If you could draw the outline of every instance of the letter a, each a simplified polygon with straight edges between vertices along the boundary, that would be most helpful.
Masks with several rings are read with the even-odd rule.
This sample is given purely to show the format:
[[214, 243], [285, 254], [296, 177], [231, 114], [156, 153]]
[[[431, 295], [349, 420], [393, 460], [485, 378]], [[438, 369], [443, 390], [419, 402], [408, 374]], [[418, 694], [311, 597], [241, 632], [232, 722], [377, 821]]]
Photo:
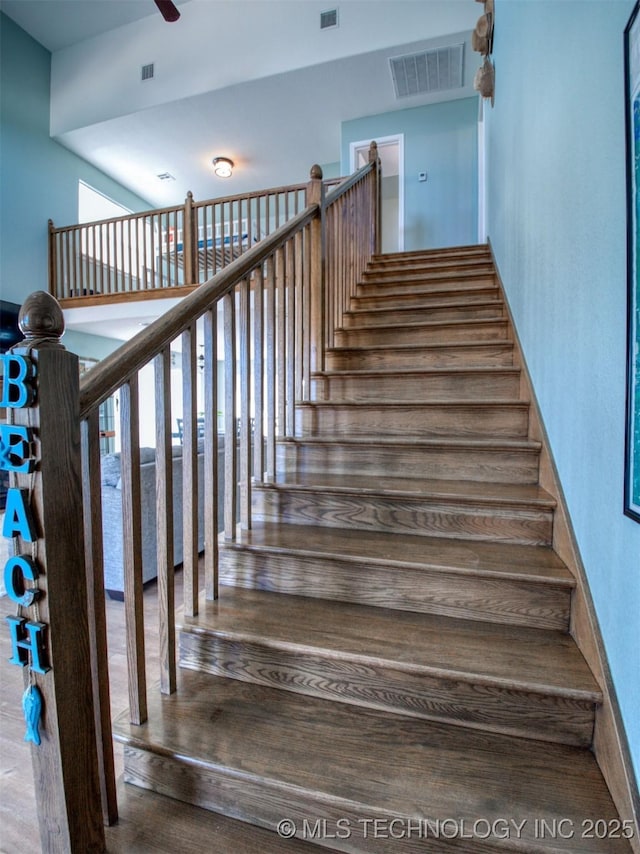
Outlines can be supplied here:
[[2, 535], [8, 539], [18, 535], [26, 542], [33, 542], [37, 539], [33, 517], [30, 509], [29, 502], [28, 490], [24, 489], [10, 488], [7, 493], [5, 514], [2, 531]]

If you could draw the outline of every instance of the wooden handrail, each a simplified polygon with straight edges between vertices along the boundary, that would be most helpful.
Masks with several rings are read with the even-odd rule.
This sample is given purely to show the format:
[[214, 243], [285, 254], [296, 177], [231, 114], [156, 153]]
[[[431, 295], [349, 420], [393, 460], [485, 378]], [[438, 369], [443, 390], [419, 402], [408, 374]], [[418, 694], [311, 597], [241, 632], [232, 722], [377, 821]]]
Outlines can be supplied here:
[[326, 195], [324, 200], [323, 207], [328, 207], [336, 202], [376, 167], [373, 161], [364, 165], [361, 169], [354, 173], [337, 186]]
[[200, 286], [174, 307], [116, 350], [83, 376], [80, 388], [80, 417], [85, 419], [91, 410], [108, 398], [125, 380], [139, 370], [187, 328], [213, 304], [224, 296], [243, 278], [256, 268], [276, 249], [319, 214], [319, 205], [311, 205], [238, 258], [209, 280]]

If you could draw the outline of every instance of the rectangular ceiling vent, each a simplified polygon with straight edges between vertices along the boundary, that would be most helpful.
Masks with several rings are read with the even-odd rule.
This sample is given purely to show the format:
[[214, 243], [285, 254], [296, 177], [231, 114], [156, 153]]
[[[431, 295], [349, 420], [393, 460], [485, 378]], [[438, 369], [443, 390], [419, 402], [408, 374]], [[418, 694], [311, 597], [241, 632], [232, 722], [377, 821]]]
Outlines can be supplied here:
[[325, 11], [320, 13], [320, 29], [334, 28], [338, 26], [338, 10], [336, 9]]
[[141, 73], [141, 77], [142, 81], [152, 79], [154, 76], [154, 64], [150, 63], [142, 66]]
[[168, 172], [158, 173], [157, 178], [161, 181], [174, 181], [176, 180], [174, 176], [170, 173]]
[[463, 71], [464, 43], [456, 45], [424, 51], [419, 53], [389, 58], [396, 99], [463, 87]]

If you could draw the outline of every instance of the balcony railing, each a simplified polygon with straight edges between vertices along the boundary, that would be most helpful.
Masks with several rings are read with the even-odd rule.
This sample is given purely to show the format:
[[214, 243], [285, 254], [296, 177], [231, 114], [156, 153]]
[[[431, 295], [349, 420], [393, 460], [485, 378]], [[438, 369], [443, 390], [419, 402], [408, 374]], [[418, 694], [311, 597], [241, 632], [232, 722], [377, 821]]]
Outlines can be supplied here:
[[[49, 291], [66, 307], [157, 297], [183, 296], [192, 288], [208, 280], [254, 245], [304, 209], [307, 204], [306, 183], [198, 202], [189, 193], [183, 205], [130, 214], [105, 220], [61, 227], [49, 223]], [[325, 181], [325, 189], [330, 189], [344, 179]]]

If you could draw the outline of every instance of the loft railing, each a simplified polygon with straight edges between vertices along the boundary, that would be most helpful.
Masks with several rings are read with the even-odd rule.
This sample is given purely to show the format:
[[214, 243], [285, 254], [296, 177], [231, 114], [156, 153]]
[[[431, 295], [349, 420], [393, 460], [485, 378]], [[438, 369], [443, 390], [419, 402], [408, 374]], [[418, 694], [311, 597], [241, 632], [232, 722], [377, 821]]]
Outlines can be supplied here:
[[[182, 467], [184, 614], [197, 615], [201, 588], [211, 600], [218, 595], [218, 476], [224, 477], [223, 537], [231, 541], [252, 524], [252, 487], [276, 479], [276, 443], [296, 434], [295, 403], [311, 399], [313, 374], [323, 368], [324, 356], [363, 268], [379, 247], [379, 163], [374, 142], [369, 163], [324, 198], [321, 169], [313, 166], [306, 190], [306, 207], [228, 264], [174, 307], [78, 380], [77, 358], [61, 347], [62, 313], [53, 296], [39, 291], [23, 304], [21, 324], [26, 339], [5, 363], [5, 395], [16, 427], [2, 433], [2, 467], [9, 471], [16, 499], [30, 502], [34, 543], [24, 517], [15, 514], [16, 554], [27, 550], [33, 561], [16, 567], [11, 586], [21, 611], [23, 637], [15, 652], [25, 666], [25, 681], [40, 692], [44, 704], [43, 743], [32, 751], [43, 851], [105, 851], [103, 826], [118, 818], [112, 745], [106, 631], [98, 407], [118, 389], [120, 398], [122, 520], [125, 622], [131, 723], [142, 724], [147, 718], [147, 679], [144, 635], [138, 373], [151, 363], [155, 372], [157, 568], [159, 607], [160, 692], [176, 691], [174, 557], [171, 410], [171, 349], [179, 340], [182, 351], [183, 442]], [[197, 339], [203, 346], [204, 469], [198, 478], [198, 378]], [[204, 578], [199, 578], [198, 494], [204, 493]], [[224, 401], [224, 467], [218, 472], [218, 402]], [[224, 349], [224, 381], [219, 389], [216, 366], [220, 343]], [[47, 633], [45, 647], [27, 650], [34, 631]], [[34, 653], [46, 658], [46, 673], [33, 668]]]
[[[306, 207], [306, 183], [197, 202], [189, 192], [184, 204], [92, 222], [56, 228], [49, 220], [49, 291], [66, 307], [154, 297], [183, 296], [187, 290], [208, 280], [264, 237], [271, 233]], [[344, 179], [339, 178], [324, 182], [328, 189]]]

